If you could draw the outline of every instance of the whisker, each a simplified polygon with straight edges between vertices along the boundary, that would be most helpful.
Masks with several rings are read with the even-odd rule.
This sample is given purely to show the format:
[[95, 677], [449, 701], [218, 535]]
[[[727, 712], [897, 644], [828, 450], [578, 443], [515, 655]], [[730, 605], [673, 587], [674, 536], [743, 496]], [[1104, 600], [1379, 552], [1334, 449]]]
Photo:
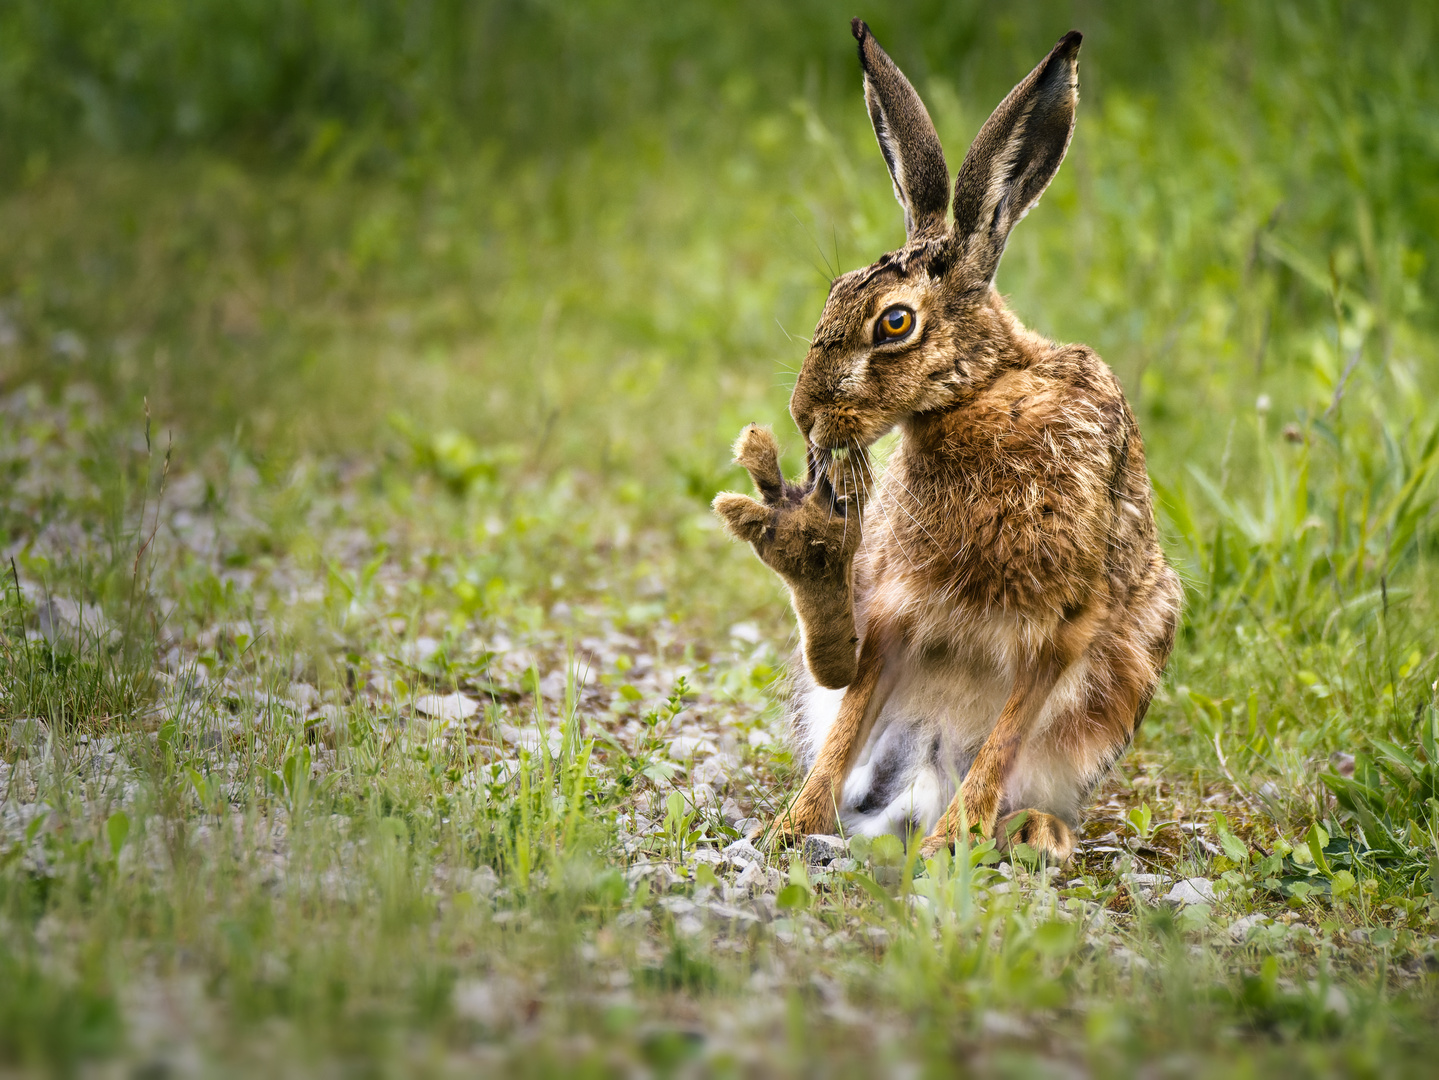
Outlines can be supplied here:
[[[896, 497], [896, 503], [925, 535], [938, 552], [943, 552], [942, 547], [930, 532], [900, 500]], [[891, 473], [887, 473], [887, 478], [918, 503], [920, 501], [899, 478]]]
[[799, 334], [791, 334], [784, 326], [776, 316], [774, 320], [787, 339], [792, 342], [797, 339], [803, 341], [808, 345], [812, 345], [812, 339]]
[[884, 504], [882, 496], [875, 490], [878, 486], [877, 479], [869, 462], [862, 450], [850, 456], [860, 458], [868, 479], [867, 488], [871, 491], [875, 491], [874, 504], [878, 506], [882, 518], [885, 522], [898, 549], [913, 570], [918, 571], [919, 567], [905, 547]]
[[[828, 258], [816, 236], [812, 233], [807, 225], [800, 219], [795, 211], [791, 209], [790, 214], [805, 233], [824, 262], [828, 274], [825, 280], [832, 281], [837, 275], [835, 269], [829, 265]], [[819, 273], [819, 268], [814, 266], [815, 271]]]

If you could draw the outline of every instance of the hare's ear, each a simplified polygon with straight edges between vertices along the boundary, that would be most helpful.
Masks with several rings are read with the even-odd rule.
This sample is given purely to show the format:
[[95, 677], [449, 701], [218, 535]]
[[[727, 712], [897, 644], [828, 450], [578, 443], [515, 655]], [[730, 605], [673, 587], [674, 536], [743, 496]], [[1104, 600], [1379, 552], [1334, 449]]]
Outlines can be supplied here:
[[942, 231], [949, 202], [949, 175], [939, 138], [921, 99], [900, 70], [877, 43], [862, 20], [855, 18], [851, 22], [864, 74], [865, 100], [879, 145], [891, 175], [897, 199], [904, 210], [907, 235], [911, 240], [924, 233]]
[[961, 244], [965, 262], [984, 284], [992, 281], [1011, 229], [1037, 202], [1056, 173], [1066, 153], [1074, 129], [1077, 100], [1077, 61], [1082, 35], [1075, 30], [1065, 35], [1042, 62], [1011, 91], [980, 130], [963, 162], [955, 186], [953, 235]]

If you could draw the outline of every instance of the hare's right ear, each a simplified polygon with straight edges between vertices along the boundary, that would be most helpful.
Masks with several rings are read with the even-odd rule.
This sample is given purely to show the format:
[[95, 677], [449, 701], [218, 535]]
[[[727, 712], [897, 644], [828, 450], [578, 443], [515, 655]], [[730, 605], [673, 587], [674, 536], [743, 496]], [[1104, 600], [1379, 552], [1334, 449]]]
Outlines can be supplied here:
[[941, 144], [929, 115], [916, 91], [871, 35], [866, 24], [856, 17], [851, 24], [864, 74], [865, 100], [879, 144], [892, 178], [896, 196], [904, 211], [907, 237], [912, 240], [922, 234], [942, 232], [949, 203], [949, 175]]
[[961, 246], [961, 262], [979, 284], [991, 283], [1011, 229], [1036, 204], [1060, 166], [1073, 134], [1077, 104], [1077, 58], [1082, 36], [1071, 30], [995, 110], [975, 139], [961, 167], [955, 186], [953, 235]]

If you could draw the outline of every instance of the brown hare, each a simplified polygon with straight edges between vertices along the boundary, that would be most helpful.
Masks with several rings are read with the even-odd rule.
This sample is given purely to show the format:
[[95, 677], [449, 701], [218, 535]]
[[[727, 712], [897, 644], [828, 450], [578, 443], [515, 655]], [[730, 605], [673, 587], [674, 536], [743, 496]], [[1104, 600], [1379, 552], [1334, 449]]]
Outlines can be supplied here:
[[[1183, 592], [1158, 544], [1141, 436], [1114, 374], [1087, 346], [1056, 344], [1022, 327], [992, 285], [1011, 228], [1037, 203], [1066, 154], [1076, 119], [1079, 32], [1069, 32], [999, 105], [974, 140], [955, 181], [951, 224], [948, 168], [932, 122], [916, 92], [859, 19], [855, 21], [866, 104], [906, 222], [906, 246], [834, 280], [789, 405], [807, 445], [807, 478], [800, 484], [782, 478], [774, 435], [750, 425], [734, 450], [763, 499], [721, 493], [713, 507], [733, 536], [748, 542], [789, 587], [802, 634], [790, 715], [806, 781], [770, 831], [776, 842], [836, 827], [863, 834], [925, 832], [924, 855], [951, 844], [966, 826], [1007, 844], [1024, 841], [1053, 861], [1070, 857], [1082, 804], [1135, 734], [1172, 647]], [[866, 448], [897, 426], [902, 436], [883, 474], [874, 479]]]

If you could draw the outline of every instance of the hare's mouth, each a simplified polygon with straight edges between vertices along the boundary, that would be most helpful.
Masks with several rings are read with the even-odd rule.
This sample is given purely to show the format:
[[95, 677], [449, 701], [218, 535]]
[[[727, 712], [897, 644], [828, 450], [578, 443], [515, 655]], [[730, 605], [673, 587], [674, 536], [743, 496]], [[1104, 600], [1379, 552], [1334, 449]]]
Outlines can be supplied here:
[[873, 479], [872, 468], [862, 446], [852, 443], [831, 447], [817, 446], [810, 442], [807, 447], [809, 490], [816, 492], [829, 503], [831, 511], [845, 517], [861, 504], [860, 498]]

